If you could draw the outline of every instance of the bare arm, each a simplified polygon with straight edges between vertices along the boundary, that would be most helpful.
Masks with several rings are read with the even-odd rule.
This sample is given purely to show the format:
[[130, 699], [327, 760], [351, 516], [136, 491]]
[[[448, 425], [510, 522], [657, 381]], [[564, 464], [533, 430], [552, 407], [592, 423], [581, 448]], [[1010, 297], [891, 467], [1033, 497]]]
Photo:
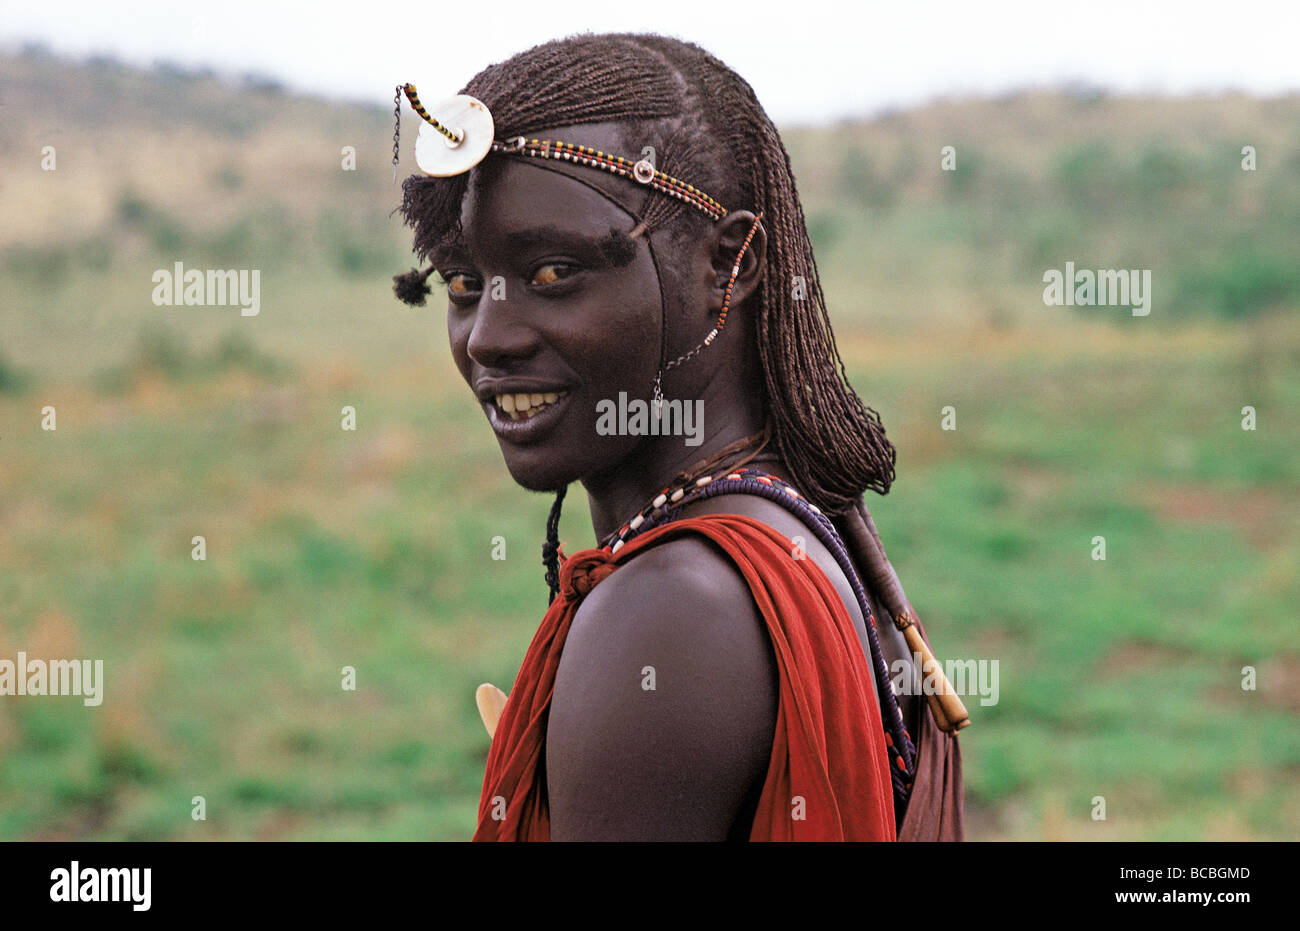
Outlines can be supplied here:
[[552, 840], [724, 840], [733, 835], [747, 836], [753, 806], [767, 770], [777, 709], [777, 669], [765, 624], [741, 575], [710, 542], [684, 537], [638, 555], [595, 588], [575, 616], [558, 669], [548, 723], [545, 759]]

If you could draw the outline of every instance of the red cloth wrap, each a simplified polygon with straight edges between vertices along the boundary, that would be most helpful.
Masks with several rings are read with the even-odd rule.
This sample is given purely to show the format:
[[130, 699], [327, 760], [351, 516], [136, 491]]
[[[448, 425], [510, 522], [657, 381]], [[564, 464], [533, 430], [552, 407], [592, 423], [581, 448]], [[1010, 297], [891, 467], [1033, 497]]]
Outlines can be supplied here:
[[[596, 585], [643, 549], [691, 533], [702, 534], [719, 547], [740, 571], [767, 626], [779, 671], [779, 702], [769, 765], [750, 835], [752, 841], [895, 841], [892, 794], [881, 716], [873, 695], [873, 675], [845, 606], [828, 578], [811, 559], [793, 559], [791, 540], [761, 522], [740, 515], [716, 514], [669, 523], [633, 539], [612, 556], [604, 550], [583, 550], [564, 560], [560, 573], [560, 593], [547, 612], [529, 648], [505, 706], [488, 755], [475, 841], [550, 840], [544, 775], [539, 771], [544, 760], [547, 717], [566, 634], [583, 598]], [[796, 819], [795, 797], [803, 797], [802, 819]]]

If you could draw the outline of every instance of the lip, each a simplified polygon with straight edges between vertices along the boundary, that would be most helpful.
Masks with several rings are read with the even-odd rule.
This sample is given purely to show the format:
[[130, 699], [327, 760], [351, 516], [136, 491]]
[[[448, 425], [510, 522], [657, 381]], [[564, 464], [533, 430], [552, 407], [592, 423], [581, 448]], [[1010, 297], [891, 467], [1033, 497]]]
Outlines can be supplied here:
[[[547, 405], [538, 413], [526, 419], [512, 420], [507, 413], [497, 406], [494, 394], [486, 400], [481, 401], [493, 429], [499, 438], [520, 445], [536, 442], [557, 423], [574, 395], [571, 390], [565, 396]], [[518, 388], [522, 393], [525, 388]]]

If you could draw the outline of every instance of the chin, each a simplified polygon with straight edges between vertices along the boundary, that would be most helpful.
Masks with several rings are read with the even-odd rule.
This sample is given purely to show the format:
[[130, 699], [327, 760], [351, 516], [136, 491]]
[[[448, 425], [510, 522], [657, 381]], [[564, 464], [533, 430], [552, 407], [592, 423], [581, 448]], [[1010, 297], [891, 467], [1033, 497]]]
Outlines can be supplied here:
[[[619, 437], [620, 443], [598, 446], [589, 440], [578, 445], [562, 444], [560, 449], [553, 445], [516, 446], [501, 442], [501, 448], [506, 467], [515, 483], [529, 491], [542, 492], [554, 492], [570, 484], [615, 468], [637, 448], [635, 441], [625, 447], [626, 437]], [[580, 455], [572, 455], [575, 449]]]
[[515, 483], [529, 491], [542, 492], [554, 492], [580, 478], [580, 469], [574, 464], [565, 462], [551, 450], [536, 448], [524, 449], [509, 447], [502, 443], [502, 452], [507, 469]]

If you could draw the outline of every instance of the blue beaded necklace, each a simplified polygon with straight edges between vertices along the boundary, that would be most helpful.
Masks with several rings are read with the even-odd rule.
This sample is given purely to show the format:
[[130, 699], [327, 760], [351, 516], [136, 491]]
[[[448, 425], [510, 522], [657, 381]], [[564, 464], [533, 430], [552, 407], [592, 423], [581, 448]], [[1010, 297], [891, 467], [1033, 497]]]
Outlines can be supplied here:
[[603, 547], [613, 555], [630, 540], [651, 529], [682, 518], [681, 509], [692, 502], [728, 494], [755, 494], [782, 505], [802, 520], [833, 556], [851, 585], [866, 624], [877, 693], [881, 707], [897, 821], [901, 821], [916, 773], [916, 750], [903, 723], [897, 699], [893, 691], [876, 631], [876, 623], [856, 568], [831, 520], [783, 479], [753, 467], [744, 467], [701, 477], [680, 486], [666, 488], [607, 540]]

